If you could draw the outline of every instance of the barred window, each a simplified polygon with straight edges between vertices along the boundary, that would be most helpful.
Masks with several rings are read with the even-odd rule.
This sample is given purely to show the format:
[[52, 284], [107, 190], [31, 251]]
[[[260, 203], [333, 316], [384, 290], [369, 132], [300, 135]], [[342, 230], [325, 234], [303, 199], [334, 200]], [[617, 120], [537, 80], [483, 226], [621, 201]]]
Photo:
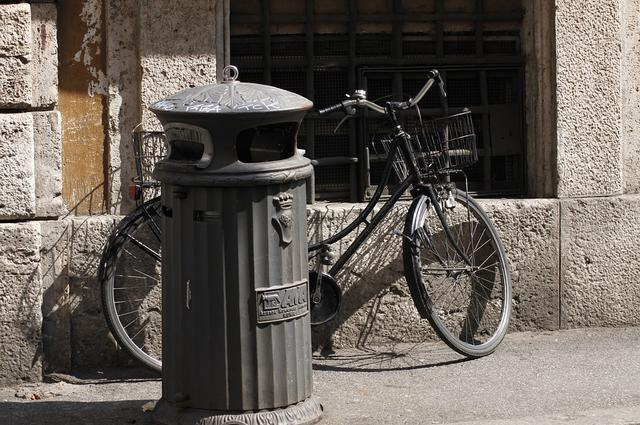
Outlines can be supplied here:
[[[516, 195], [525, 193], [524, 66], [520, 35], [523, 13], [520, 0], [310, 0], [295, 2], [281, 0], [234, 0], [231, 4], [231, 63], [240, 67], [240, 80], [268, 84], [298, 93], [313, 100], [318, 109], [342, 101], [345, 94], [360, 88], [366, 89], [370, 100], [401, 99], [414, 95], [425, 82], [425, 71], [434, 68], [440, 69], [446, 83], [451, 113], [467, 108], [471, 109], [477, 136], [479, 161], [467, 171], [470, 192], [480, 195]], [[373, 191], [380, 178], [384, 154], [372, 149], [371, 142], [386, 132], [383, 120], [352, 120], [334, 133], [334, 129], [341, 117], [340, 113], [320, 117], [310, 112], [299, 133], [298, 143], [317, 164], [315, 175], [315, 198], [319, 199], [364, 200]], [[434, 93], [420, 104], [423, 115], [431, 116], [439, 114], [438, 96]]]

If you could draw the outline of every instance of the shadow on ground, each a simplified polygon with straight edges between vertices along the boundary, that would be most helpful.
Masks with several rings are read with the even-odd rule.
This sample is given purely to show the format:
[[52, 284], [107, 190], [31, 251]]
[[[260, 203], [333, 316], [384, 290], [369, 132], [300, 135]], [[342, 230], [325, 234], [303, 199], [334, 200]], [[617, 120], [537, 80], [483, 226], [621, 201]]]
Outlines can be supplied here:
[[347, 350], [340, 350], [339, 354], [319, 355], [313, 355], [313, 369], [321, 371], [350, 372], [379, 372], [426, 369], [450, 365], [469, 361], [473, 359], [462, 356], [454, 352], [443, 344], [435, 343], [421, 343], [417, 344], [399, 344], [385, 347], [369, 348], [362, 348]]
[[79, 424], [88, 425], [141, 424], [151, 424], [151, 413], [143, 413], [142, 406], [147, 401], [141, 400], [111, 401], [98, 402], [64, 401], [45, 400], [47, 401], [10, 402], [0, 401], [0, 423], [8, 425], [32, 425], [36, 424], [59, 425]]

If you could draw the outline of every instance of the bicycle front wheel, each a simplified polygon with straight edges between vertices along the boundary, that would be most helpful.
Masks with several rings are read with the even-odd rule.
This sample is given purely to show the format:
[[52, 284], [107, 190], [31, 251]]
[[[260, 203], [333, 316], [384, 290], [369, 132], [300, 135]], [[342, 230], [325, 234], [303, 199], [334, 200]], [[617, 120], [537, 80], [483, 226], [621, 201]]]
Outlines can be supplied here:
[[150, 369], [161, 371], [162, 366], [161, 277], [161, 254], [160, 197], [156, 197], [142, 205], [125, 217], [112, 234], [104, 250], [99, 269], [99, 277], [101, 284], [103, 309], [107, 323], [117, 343], [134, 358]]
[[[413, 300], [422, 317], [427, 318], [439, 337], [457, 352], [470, 357], [479, 357], [492, 353], [506, 334], [511, 312], [511, 279], [505, 252], [495, 228], [479, 204], [465, 192], [454, 189], [449, 191], [442, 189], [438, 195], [438, 202], [452, 237], [447, 236], [434, 207], [427, 196], [421, 196], [415, 199], [408, 213], [404, 231], [407, 236], [403, 243], [405, 273]], [[464, 253], [470, 262], [464, 260], [460, 253]]]

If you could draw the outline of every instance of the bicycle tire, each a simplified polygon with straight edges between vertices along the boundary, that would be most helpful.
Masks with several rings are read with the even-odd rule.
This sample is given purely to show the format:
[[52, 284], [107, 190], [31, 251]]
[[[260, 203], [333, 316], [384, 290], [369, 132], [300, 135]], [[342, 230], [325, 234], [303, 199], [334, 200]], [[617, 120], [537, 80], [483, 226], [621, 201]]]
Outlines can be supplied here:
[[119, 345], [136, 360], [146, 367], [155, 371], [161, 371], [162, 367], [161, 353], [162, 341], [161, 318], [161, 230], [159, 222], [161, 208], [160, 197], [156, 197], [144, 203], [124, 218], [114, 230], [109, 238], [102, 255], [98, 273], [101, 286], [101, 297], [103, 310], [109, 329]]
[[453, 236], [474, 267], [467, 266], [444, 233], [442, 225], [428, 197], [423, 194], [414, 200], [407, 215], [404, 232], [403, 253], [405, 273], [412, 298], [420, 315], [428, 320], [436, 333], [448, 346], [459, 353], [469, 357], [480, 357], [493, 353], [506, 334], [511, 313], [511, 278], [505, 251], [493, 224], [478, 203], [465, 192], [455, 189], [450, 192], [451, 197], [439, 197], [439, 201]]

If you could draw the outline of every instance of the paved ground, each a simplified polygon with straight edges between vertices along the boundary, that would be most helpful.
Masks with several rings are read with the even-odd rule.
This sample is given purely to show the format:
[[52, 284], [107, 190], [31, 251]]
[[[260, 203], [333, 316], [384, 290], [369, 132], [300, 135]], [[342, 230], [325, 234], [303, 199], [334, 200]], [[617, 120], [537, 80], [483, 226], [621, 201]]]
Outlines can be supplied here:
[[[327, 358], [314, 358], [315, 393], [325, 406], [326, 415], [320, 425], [367, 424], [421, 424], [444, 423], [493, 425], [520, 424], [568, 424], [573, 425], [640, 424], [640, 328], [575, 330], [547, 333], [510, 334], [493, 356], [467, 362], [441, 344], [401, 345], [394, 347], [341, 351]], [[61, 382], [0, 389], [0, 425], [69, 424], [151, 424], [151, 414], [143, 412], [143, 404], [161, 397], [160, 381], [138, 372], [138, 378], [131, 378], [132, 371], [105, 371], [71, 378], [75, 383]]]

